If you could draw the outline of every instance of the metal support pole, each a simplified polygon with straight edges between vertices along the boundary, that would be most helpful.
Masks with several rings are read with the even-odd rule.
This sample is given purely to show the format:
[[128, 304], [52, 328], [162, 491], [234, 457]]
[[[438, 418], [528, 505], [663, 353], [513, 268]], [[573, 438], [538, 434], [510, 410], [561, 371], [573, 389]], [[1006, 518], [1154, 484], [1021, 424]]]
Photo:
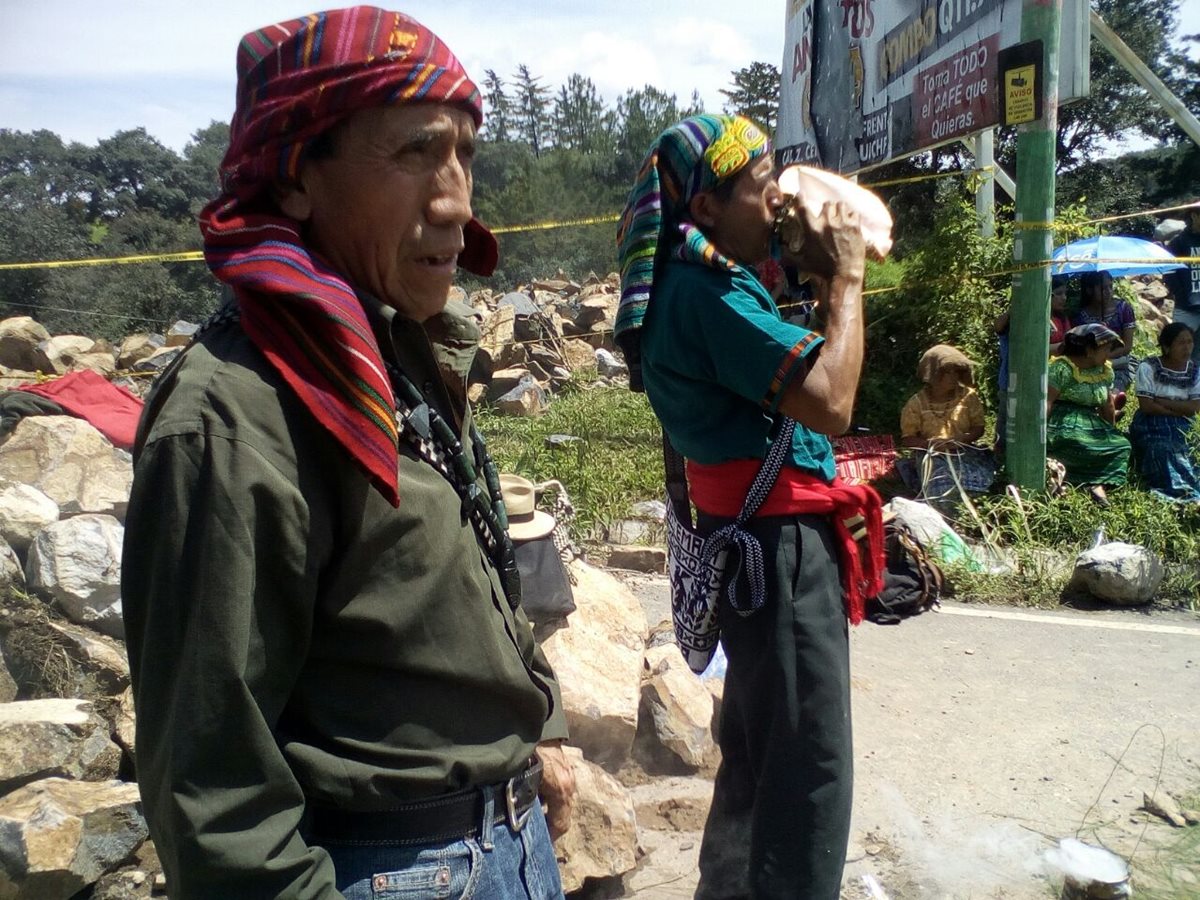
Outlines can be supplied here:
[[995, 195], [994, 130], [988, 129], [976, 134], [972, 142], [976, 168], [984, 169], [976, 190], [976, 209], [982, 236], [989, 239], [995, 235]]
[[1022, 0], [1021, 42], [1043, 41], [1042, 117], [1019, 127], [1017, 143], [1017, 231], [1013, 257], [1018, 266], [1031, 266], [1014, 276], [1010, 333], [1010, 374], [1008, 404], [1007, 467], [1014, 483], [1024, 490], [1042, 490], [1045, 486], [1047, 373], [1048, 365], [1050, 271], [1047, 263], [1051, 257], [1054, 202], [1060, 27], [1063, 0]]
[[1170, 117], [1196, 144], [1200, 146], [1200, 121], [1141, 60], [1105, 22], [1095, 10], [1090, 11], [1091, 34], [1097, 39], [1153, 98], [1159, 102]]

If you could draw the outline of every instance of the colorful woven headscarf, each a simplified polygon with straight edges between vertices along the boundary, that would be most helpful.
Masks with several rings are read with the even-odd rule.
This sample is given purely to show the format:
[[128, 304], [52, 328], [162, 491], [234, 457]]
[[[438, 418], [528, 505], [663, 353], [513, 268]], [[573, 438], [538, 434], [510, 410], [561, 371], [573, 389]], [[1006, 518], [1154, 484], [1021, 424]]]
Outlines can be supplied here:
[[735, 264], [718, 252], [697, 227], [684, 221], [690, 201], [698, 194], [712, 189], [742, 170], [753, 161], [770, 152], [770, 141], [759, 127], [745, 117], [707, 114], [687, 118], [663, 132], [652, 146], [635, 181], [620, 222], [617, 238], [621, 284], [621, 295], [615, 328], [618, 339], [640, 328], [652, 295], [656, 268], [667, 253], [675, 252], [681, 259], [730, 269]]
[[[314, 416], [332, 433], [388, 500], [397, 505], [397, 431], [393, 393], [370, 325], [352, 286], [307, 249], [298, 223], [282, 215], [270, 198], [271, 182], [295, 180], [314, 140], [353, 112], [367, 108], [423, 102], [462, 104], [478, 124], [483, 120], [479, 92], [449, 49], [427, 28], [405, 15], [370, 7], [357, 7], [309, 15], [248, 33], [239, 45], [237, 106], [231, 125], [231, 141], [221, 167], [223, 193], [199, 215], [206, 260], [215, 275], [235, 290], [245, 331]], [[466, 228], [459, 265], [478, 274], [491, 275], [497, 259], [496, 239], [474, 219]]]

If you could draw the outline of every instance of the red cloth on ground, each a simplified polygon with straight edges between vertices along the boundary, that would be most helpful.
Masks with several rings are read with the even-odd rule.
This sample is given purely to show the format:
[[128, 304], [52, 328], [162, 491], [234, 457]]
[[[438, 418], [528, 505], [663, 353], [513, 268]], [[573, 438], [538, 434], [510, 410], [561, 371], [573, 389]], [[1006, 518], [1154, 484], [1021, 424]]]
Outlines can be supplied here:
[[[882, 502], [877, 492], [868, 485], [845, 485], [837, 478], [832, 485], [786, 465], [755, 517], [807, 514], [827, 516], [830, 520], [836, 541], [847, 615], [852, 624], [859, 624], [864, 617], [866, 599], [881, 592], [884, 566], [884, 536], [882, 518]], [[761, 465], [761, 460], [738, 460], [712, 465], [703, 465], [689, 460], [686, 464], [691, 497], [697, 508], [710, 515], [733, 518], [739, 514], [751, 484]], [[851, 532], [860, 516], [866, 529], [862, 548]]]
[[68, 412], [89, 422], [117, 447], [128, 450], [133, 447], [138, 424], [143, 407], [143, 401], [127, 390], [110, 382], [98, 373], [90, 370], [72, 372], [45, 383], [21, 385], [18, 389], [52, 400]]
[[893, 437], [889, 435], [861, 435], [832, 438], [837, 475], [848, 484], [865, 483], [894, 473], [896, 454]]

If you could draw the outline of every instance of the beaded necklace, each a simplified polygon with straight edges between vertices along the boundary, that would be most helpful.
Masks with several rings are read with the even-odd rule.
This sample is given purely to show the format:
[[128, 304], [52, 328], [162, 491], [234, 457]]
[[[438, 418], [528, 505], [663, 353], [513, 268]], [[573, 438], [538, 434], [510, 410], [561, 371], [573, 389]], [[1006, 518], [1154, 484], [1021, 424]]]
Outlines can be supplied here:
[[[510, 607], [516, 609], [520, 602], [520, 583], [513, 544], [507, 532], [508, 523], [496, 467], [489, 455], [483, 438], [472, 423], [469, 431], [476, 459], [471, 459], [451, 427], [400, 369], [390, 362], [385, 364], [395, 392], [400, 436], [418, 456], [442, 475], [460, 496], [463, 517], [469, 519], [499, 574]], [[487, 491], [480, 489], [478, 473], [483, 473]]]
[[[489, 455], [483, 438], [472, 423], [469, 431], [475, 455], [473, 461], [450, 426], [403, 372], [391, 362], [384, 362], [395, 393], [398, 434], [420, 459], [431, 466], [448, 481], [460, 498], [463, 518], [470, 521], [477, 536], [497, 570], [509, 607], [515, 610], [521, 601], [521, 588], [514, 547], [508, 533], [508, 522], [496, 467]], [[197, 331], [193, 340], [214, 327], [240, 321], [240, 312], [235, 301], [231, 300], [210, 317]], [[487, 488], [486, 493], [478, 484], [481, 471]]]

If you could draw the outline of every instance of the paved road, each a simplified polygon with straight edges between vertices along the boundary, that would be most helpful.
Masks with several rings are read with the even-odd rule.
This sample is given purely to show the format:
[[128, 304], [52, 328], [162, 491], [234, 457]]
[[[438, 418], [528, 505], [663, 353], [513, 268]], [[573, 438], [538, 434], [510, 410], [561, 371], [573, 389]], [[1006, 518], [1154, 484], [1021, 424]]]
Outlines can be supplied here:
[[[1195, 616], [1135, 612], [1034, 611], [946, 603], [941, 610], [889, 628], [866, 624], [851, 632], [857, 768], [856, 803], [845, 897], [866, 897], [861, 876], [874, 875], [892, 899], [954, 897], [1048, 897], [1046, 885], [1035, 880], [1041, 852], [1060, 838], [1076, 835], [1134, 857], [1134, 865], [1154, 866], [1153, 846], [1171, 838], [1168, 828], [1138, 812], [1143, 792], [1200, 793], [1200, 620]], [[640, 898], [690, 897], [695, 881], [696, 835], [648, 833], [649, 865], [628, 882]], [[644, 576], [628, 579], [656, 623], [667, 608], [665, 582]]]

